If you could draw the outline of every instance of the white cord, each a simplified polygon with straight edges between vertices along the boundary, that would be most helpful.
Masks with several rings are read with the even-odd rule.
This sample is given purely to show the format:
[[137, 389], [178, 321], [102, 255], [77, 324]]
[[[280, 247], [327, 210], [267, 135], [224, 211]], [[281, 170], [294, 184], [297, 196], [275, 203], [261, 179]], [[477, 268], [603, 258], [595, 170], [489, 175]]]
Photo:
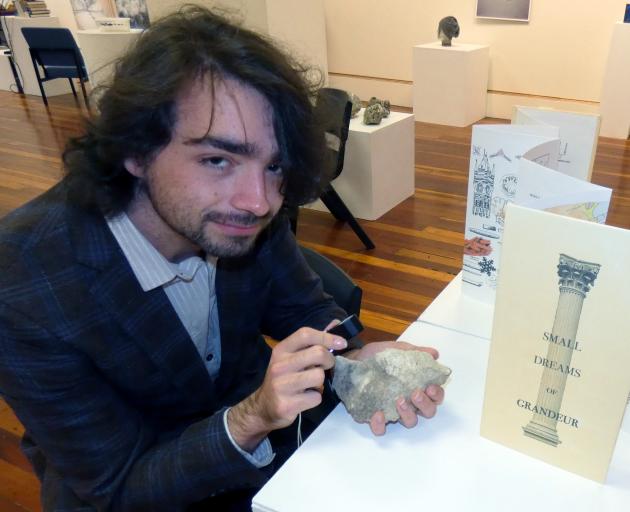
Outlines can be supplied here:
[[300, 412], [298, 416], [297, 435], [297, 447], [299, 448], [303, 442], [301, 430], [301, 427], [302, 417]]

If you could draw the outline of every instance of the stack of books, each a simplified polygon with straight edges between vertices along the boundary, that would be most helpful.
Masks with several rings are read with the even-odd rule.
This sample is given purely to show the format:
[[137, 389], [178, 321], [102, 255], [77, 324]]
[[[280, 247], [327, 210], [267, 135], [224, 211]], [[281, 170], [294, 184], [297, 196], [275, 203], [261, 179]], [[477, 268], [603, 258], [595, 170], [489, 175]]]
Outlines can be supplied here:
[[50, 17], [51, 13], [47, 6], [45, 1], [36, 1], [22, 0], [21, 3], [24, 11], [28, 16], [32, 18], [39, 17]]

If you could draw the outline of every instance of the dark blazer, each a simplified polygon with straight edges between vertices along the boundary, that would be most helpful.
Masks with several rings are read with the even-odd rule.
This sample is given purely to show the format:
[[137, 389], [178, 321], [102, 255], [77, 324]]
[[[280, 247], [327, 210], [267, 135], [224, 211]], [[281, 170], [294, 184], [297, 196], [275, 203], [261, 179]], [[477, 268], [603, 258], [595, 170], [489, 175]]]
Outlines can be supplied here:
[[0, 221], [0, 392], [26, 427], [24, 447], [43, 483], [42, 498], [45, 510], [183, 510], [189, 504], [236, 486], [261, 486], [271, 469], [256, 469], [236, 451], [225, 434], [222, 411], [251, 393], [262, 381], [270, 353], [261, 332], [280, 340], [304, 324], [319, 328], [344, 314], [323, 292], [318, 278], [307, 268], [285, 221], [275, 221], [248, 256], [232, 260], [219, 260], [216, 281], [222, 348], [222, 367], [216, 381], [211, 380], [193, 344], [162, 289], [143, 292], [101, 215], [77, 209], [67, 203], [64, 182]]

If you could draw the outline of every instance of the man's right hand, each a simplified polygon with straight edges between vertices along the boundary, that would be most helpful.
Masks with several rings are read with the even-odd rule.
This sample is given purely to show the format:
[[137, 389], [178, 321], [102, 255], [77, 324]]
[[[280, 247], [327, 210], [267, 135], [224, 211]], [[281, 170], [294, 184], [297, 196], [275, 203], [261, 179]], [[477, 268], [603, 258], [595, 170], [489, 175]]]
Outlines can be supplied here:
[[273, 350], [263, 383], [254, 393], [230, 409], [227, 418], [229, 431], [233, 439], [243, 450], [252, 452], [271, 431], [289, 426], [302, 411], [310, 409], [320, 404], [322, 399], [320, 390], [323, 385], [325, 376], [324, 372], [334, 366], [334, 358], [329, 349], [340, 350], [347, 346], [346, 340], [328, 333], [305, 327], [300, 329], [276, 345]]

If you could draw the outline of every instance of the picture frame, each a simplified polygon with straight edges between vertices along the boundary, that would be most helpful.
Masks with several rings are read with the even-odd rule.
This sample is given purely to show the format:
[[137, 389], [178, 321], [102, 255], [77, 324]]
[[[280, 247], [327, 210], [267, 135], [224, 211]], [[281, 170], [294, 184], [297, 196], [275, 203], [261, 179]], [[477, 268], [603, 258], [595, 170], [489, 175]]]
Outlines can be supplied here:
[[70, 2], [75, 18], [79, 30], [93, 30], [98, 28], [95, 19], [105, 17], [113, 17], [115, 14], [115, 6], [113, 0], [70, 0]]
[[531, 0], [477, 0], [476, 11], [476, 17], [484, 19], [496, 19], [521, 22], [529, 22]]
[[130, 25], [132, 29], [145, 29], [149, 27], [150, 23], [147, 5], [146, 4], [146, 0], [111, 0], [114, 2], [117, 16], [130, 19]]

